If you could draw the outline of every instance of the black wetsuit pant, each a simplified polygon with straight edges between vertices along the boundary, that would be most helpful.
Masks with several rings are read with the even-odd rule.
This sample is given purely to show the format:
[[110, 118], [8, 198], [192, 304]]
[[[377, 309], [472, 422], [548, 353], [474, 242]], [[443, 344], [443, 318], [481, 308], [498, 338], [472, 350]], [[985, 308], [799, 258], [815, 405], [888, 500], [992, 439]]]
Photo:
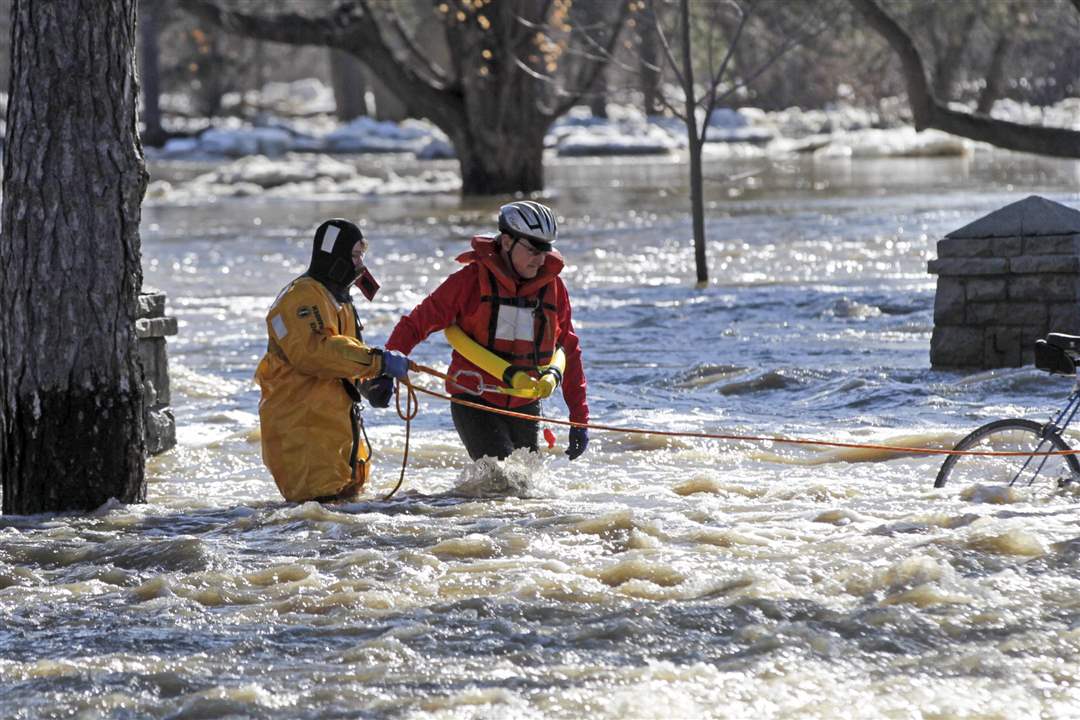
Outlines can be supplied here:
[[[454, 403], [450, 409], [455, 427], [470, 456], [474, 461], [486, 456], [503, 459], [516, 449], [524, 447], [536, 452], [538, 448], [538, 422], [509, 417]], [[540, 400], [513, 409], [514, 412], [540, 416]], [[484, 405], [493, 406], [488, 402], [475, 396], [462, 394], [455, 397]]]

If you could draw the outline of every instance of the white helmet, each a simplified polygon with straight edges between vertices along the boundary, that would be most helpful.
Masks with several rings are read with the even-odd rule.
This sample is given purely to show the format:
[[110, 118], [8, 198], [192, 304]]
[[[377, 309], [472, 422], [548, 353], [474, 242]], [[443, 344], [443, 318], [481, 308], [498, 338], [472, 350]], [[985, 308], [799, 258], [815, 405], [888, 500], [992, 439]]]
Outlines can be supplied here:
[[531, 201], [516, 201], [500, 207], [498, 222], [498, 229], [516, 239], [526, 239], [536, 250], [550, 251], [557, 238], [557, 220], [551, 209], [544, 205]]

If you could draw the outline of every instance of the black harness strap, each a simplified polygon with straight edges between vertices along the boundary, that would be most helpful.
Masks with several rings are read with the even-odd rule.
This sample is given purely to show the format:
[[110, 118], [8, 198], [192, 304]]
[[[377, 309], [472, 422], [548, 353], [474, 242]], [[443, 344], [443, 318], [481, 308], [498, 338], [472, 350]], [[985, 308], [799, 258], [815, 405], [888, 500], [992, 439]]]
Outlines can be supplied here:
[[545, 285], [541, 290], [540, 297], [532, 299], [521, 297], [503, 297], [491, 295], [482, 295], [480, 298], [482, 302], [488, 302], [493, 304], [511, 306], [531, 309], [544, 308], [552, 311], [556, 310], [556, 305], [541, 302], [542, 297], [547, 288]]
[[[497, 328], [499, 305], [499, 300], [498, 296], [492, 296], [482, 296], [482, 301], [491, 302], [493, 306], [489, 315], [489, 323], [487, 341], [486, 345], [489, 350], [494, 350], [495, 338], [497, 332]], [[492, 287], [497, 287], [498, 280], [490, 269], [487, 269], [489, 277], [489, 282]]]
[[551, 359], [552, 353], [542, 353], [537, 357], [533, 352], [523, 353], [513, 353], [495, 352], [493, 353], [510, 363], [523, 360], [530, 361], [537, 358], [541, 361], [535, 364], [540, 365], [547, 363], [545, 362]]
[[[342, 386], [352, 402], [350, 409], [350, 421], [352, 433], [352, 445], [349, 464], [351, 472], [355, 478], [356, 467], [359, 451], [361, 434], [363, 434], [364, 441], [367, 445], [370, 457], [371, 449], [362, 420], [362, 402], [364, 398], [355, 382], [345, 378], [341, 378]], [[363, 326], [360, 322], [354, 305], [351, 302], [347, 304], [352, 308], [354, 320], [356, 339], [362, 342], [362, 332]]]
[[540, 290], [536, 299], [535, 307], [533, 312], [535, 324], [534, 325], [534, 343], [533, 364], [538, 367], [541, 363], [540, 361], [541, 353], [541, 344], [546, 330], [547, 320], [543, 311], [544, 305], [542, 302], [548, 286], [544, 285]]

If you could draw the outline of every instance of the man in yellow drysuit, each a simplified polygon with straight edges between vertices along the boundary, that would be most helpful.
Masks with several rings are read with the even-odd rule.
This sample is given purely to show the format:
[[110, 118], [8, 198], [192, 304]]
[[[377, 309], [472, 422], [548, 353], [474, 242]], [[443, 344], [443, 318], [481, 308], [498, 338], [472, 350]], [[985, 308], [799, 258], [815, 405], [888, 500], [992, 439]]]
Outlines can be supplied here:
[[372, 348], [363, 343], [360, 323], [349, 291], [354, 282], [370, 301], [378, 287], [362, 260], [368, 245], [359, 228], [348, 220], [334, 219], [322, 223], [316, 231], [309, 270], [282, 290], [267, 314], [268, 348], [254, 375], [262, 391], [259, 407], [263, 459], [284, 498], [292, 502], [344, 500], [356, 496], [368, 478], [370, 453], [360, 414], [360, 401], [366, 397], [374, 407], [387, 407], [393, 391], [393, 379], [407, 376], [408, 359], [401, 353]]

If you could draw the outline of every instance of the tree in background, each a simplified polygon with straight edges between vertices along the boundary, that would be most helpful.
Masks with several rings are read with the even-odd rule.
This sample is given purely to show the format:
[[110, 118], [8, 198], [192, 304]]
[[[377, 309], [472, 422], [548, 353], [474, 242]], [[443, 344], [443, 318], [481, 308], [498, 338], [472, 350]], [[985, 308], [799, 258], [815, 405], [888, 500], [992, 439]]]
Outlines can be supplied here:
[[[139, 0], [139, 56], [141, 73], [144, 143], [158, 145], [171, 136], [191, 134], [209, 125], [213, 117], [221, 115], [240, 115], [254, 120], [265, 108], [253, 103], [247, 91], [260, 89], [270, 80], [288, 81], [317, 77], [332, 81], [328, 52], [317, 48], [299, 48], [232, 36], [216, 28], [206, 28], [185, 12], [177, 12], [176, 4], [170, 0]], [[280, 9], [288, 0], [233, 0], [234, 4], [265, 10]], [[355, 109], [354, 98], [339, 98], [339, 105]]]
[[[937, 98], [976, 103], [976, 112], [988, 114], [994, 103], [1003, 94], [1006, 64], [1012, 48], [1034, 29], [1030, 20], [1034, 11], [1032, 0], [972, 0], [960, 3], [942, 3], [929, 0], [908, 0], [889, 5], [899, 22], [909, 27], [920, 28], [919, 37], [912, 37], [927, 62], [933, 94]], [[1033, 0], [1044, 8], [1049, 6], [1044, 0]]]
[[163, 13], [162, 0], [139, 0], [138, 11], [140, 76], [142, 92], [142, 120], [144, 125], [143, 140], [147, 145], [160, 146], [167, 140], [167, 134], [163, 128], [160, 104], [161, 86], [160, 63], [160, 46], [159, 42]]
[[331, 76], [334, 93], [337, 119], [343, 122], [348, 122], [356, 118], [364, 116], [368, 114], [366, 97], [367, 85], [365, 78], [366, 68], [355, 56], [337, 49], [329, 48]]
[[[603, 3], [595, 0], [578, 0], [568, 4], [568, 21], [571, 26], [577, 28], [579, 32], [586, 33], [590, 36], [599, 36], [608, 20], [608, 10]], [[606, 72], [608, 63], [604, 63], [595, 75], [592, 85], [581, 97], [586, 102], [593, 117], [607, 119], [608, 83]], [[578, 50], [587, 58], [594, 54], [588, 47]]]
[[4, 512], [20, 514], [94, 509], [112, 497], [126, 503], [144, 500], [143, 380], [135, 333], [136, 299], [141, 283], [139, 220], [147, 178], [136, 128], [137, 82], [135, 70], [136, 0], [70, 0], [55, 3], [15, 0], [12, 10], [12, 68], [6, 132], [0, 248], [0, 299], [5, 311], [0, 328], [0, 465]]
[[977, 42], [973, 44], [972, 61], [961, 63], [966, 72], [966, 86], [978, 90], [976, 113], [990, 114], [995, 100], [1005, 97], [1037, 105], [1050, 105], [1077, 94], [1080, 88], [1080, 6], [1065, 0], [980, 0], [977, 4], [981, 11], [976, 29]]
[[[666, 67], [675, 76], [682, 98], [660, 96], [661, 103], [686, 125], [690, 173], [691, 207], [697, 281], [699, 287], [706, 286], [708, 279], [704, 217], [704, 199], [702, 154], [710, 119], [715, 109], [752, 83], [781, 57], [808, 37], [826, 30], [832, 13], [828, 2], [799, 6], [802, 12], [781, 1], [730, 0], [726, 2], [692, 3], [688, 0], [645, 0], [651, 4], [651, 11]], [[749, 66], [742, 66], [736, 62], [736, 52], [752, 22], [760, 20], [759, 37], [771, 37], [771, 53]]]
[[639, 50], [637, 69], [638, 84], [642, 97], [642, 110], [646, 116], [659, 115], [663, 110], [660, 99], [661, 93], [660, 84], [662, 76], [658, 31], [652, 2], [643, 3], [634, 19], [635, 37]]
[[200, 27], [188, 28], [181, 38], [185, 50], [182, 62], [172, 68], [172, 72], [188, 80], [192, 91], [191, 96], [195, 103], [192, 110], [200, 116], [210, 118], [222, 115], [225, 95], [231, 92], [241, 92], [243, 88], [255, 85], [251, 80], [253, 75], [259, 72], [257, 68], [257, 45], [252, 42], [237, 42], [223, 33], [208, 31]]
[[[626, 3], [591, 0], [607, 10], [607, 20], [597, 34], [570, 25], [570, 0], [446, 0], [434, 6], [440, 34], [429, 34], [418, 40], [407, 13], [410, 3], [378, 4], [362, 0], [340, 2], [321, 15], [291, 13], [257, 14], [234, 11], [210, 0], [180, 0], [183, 7], [209, 23], [237, 34], [285, 43], [330, 46], [353, 54], [398, 92], [412, 116], [428, 118], [448, 135], [457, 152], [465, 195], [481, 195], [543, 190], [543, 139], [550, 125], [581, 98], [606, 63], [609, 53], [580, 54], [576, 63], [562, 63], [568, 46], [586, 43], [610, 50], [620, 32]], [[447, 61], [441, 64], [430, 49], [440, 44], [445, 48]], [[312, 12], [311, 3], [297, 8]]]
[[[1007, 149], [1061, 157], [1080, 157], [1080, 132], [1068, 129], [1025, 124], [994, 118], [987, 115], [954, 109], [947, 104], [947, 99], [936, 96], [934, 78], [927, 74], [923, 53], [906, 29], [874, 0], [847, 0], [864, 18], [866, 23], [885, 39], [900, 59], [915, 127], [918, 130], [933, 128]], [[1076, 9], [1080, 13], [1080, 0], [1071, 0]]]

